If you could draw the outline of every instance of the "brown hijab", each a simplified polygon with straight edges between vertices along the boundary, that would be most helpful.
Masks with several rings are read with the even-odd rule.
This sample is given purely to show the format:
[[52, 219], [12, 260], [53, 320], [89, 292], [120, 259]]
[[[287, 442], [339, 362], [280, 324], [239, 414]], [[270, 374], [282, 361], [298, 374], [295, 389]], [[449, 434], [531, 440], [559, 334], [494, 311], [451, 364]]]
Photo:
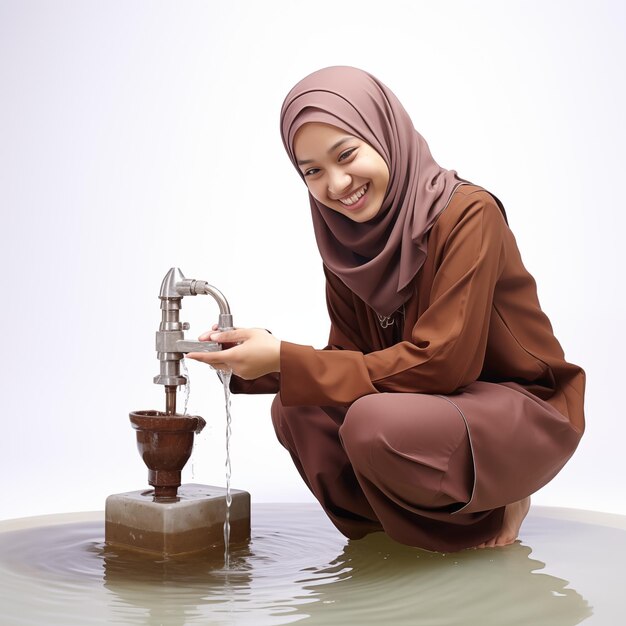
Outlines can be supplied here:
[[283, 102], [280, 119], [282, 140], [292, 162], [303, 179], [293, 149], [293, 140], [298, 129], [307, 122], [320, 122], [333, 125], [368, 143], [383, 157], [389, 169], [390, 179], [380, 212], [366, 223], [358, 223], [322, 204], [309, 194], [314, 230], [319, 250], [325, 265], [355, 293], [380, 315], [389, 316], [411, 297], [413, 280], [426, 258], [428, 232], [458, 186], [471, 183], [460, 178], [454, 170], [446, 170], [435, 162], [424, 139], [414, 128], [410, 117], [397, 98], [381, 81], [365, 71], [350, 66], [334, 66], [319, 70], [305, 77], [292, 88]]

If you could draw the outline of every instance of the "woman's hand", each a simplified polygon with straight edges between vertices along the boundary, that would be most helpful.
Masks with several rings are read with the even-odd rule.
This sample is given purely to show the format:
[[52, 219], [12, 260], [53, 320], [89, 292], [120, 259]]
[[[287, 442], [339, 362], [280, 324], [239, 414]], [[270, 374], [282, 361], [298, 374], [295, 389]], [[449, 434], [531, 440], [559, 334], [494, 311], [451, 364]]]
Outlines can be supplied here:
[[238, 328], [233, 330], [220, 332], [214, 326], [212, 331], [208, 331], [199, 337], [200, 341], [213, 341], [223, 344], [235, 344], [234, 346], [214, 352], [200, 352], [188, 353], [186, 357], [209, 364], [218, 369], [230, 369], [235, 375], [247, 380], [257, 378], [265, 374], [280, 371], [280, 341], [265, 329], [257, 328]]

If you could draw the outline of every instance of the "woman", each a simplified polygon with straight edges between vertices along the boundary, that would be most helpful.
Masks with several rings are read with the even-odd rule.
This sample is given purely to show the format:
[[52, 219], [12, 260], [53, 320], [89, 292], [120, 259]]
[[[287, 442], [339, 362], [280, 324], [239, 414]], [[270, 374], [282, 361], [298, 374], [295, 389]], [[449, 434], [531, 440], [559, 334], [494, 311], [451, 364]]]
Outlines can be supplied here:
[[187, 355], [233, 373], [230, 389], [235, 393], [276, 393], [271, 412], [277, 436], [290, 453], [300, 474], [337, 528], [350, 539], [382, 530], [399, 542], [431, 550], [451, 551], [470, 547], [499, 546], [513, 543], [530, 505], [530, 495], [554, 477], [575, 451], [584, 429], [583, 396], [586, 376], [581, 368], [568, 363], [538, 302], [535, 282], [524, 267], [501, 201], [484, 189], [439, 166], [395, 95], [371, 74], [349, 66], [324, 68], [304, 78], [288, 93], [281, 110], [281, 133], [288, 155], [308, 188], [315, 235], [324, 265], [328, 311], [331, 321], [329, 345], [322, 350], [279, 340], [263, 328], [204, 333], [199, 339], [239, 344], [216, 353]]

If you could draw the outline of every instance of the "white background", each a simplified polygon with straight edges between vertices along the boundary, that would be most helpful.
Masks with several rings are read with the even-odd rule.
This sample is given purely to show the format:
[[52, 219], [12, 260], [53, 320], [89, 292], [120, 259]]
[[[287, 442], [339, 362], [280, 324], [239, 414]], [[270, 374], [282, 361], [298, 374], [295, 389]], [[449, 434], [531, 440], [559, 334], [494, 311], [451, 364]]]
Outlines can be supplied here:
[[[538, 282], [541, 302], [569, 359], [587, 370], [587, 432], [575, 456], [555, 480], [535, 496], [534, 503], [626, 513], [623, 383], [624, 195], [623, 191], [625, 8], [619, 1], [444, 2], [359, 0], [186, 2], [0, 0], [0, 252], [2, 261], [0, 459], [0, 518], [103, 508], [106, 495], [147, 487], [147, 471], [138, 455], [127, 415], [133, 409], [163, 409], [163, 390], [151, 382], [158, 369], [153, 338], [160, 319], [158, 292], [163, 275], [173, 266], [224, 291], [238, 325], [270, 328], [278, 338], [322, 348], [328, 332], [321, 261], [314, 241], [306, 190], [283, 150], [278, 127], [280, 105], [289, 89], [306, 74], [328, 65], [354, 65], [375, 74], [399, 96], [439, 164], [492, 191], [504, 202], [525, 263]], [[250, 491], [255, 502], [313, 500], [277, 439], [268, 412], [272, 396], [233, 396], [232, 486]], [[184, 478], [224, 486], [224, 391], [208, 366], [192, 363], [190, 410], [209, 421]], [[183, 316], [195, 337], [217, 320], [217, 306], [208, 298], [186, 298]]]

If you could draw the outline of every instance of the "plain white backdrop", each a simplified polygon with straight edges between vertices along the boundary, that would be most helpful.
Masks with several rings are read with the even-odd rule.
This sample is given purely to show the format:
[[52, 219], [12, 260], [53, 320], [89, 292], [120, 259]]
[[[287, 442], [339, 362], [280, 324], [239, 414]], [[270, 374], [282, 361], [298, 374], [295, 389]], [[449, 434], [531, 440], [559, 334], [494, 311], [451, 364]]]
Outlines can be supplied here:
[[[128, 417], [130, 410], [164, 408], [163, 390], [151, 381], [159, 369], [153, 342], [160, 318], [158, 291], [163, 275], [173, 266], [224, 291], [238, 326], [269, 327], [278, 338], [322, 348], [328, 332], [321, 261], [314, 240], [306, 189], [283, 151], [278, 125], [280, 105], [289, 89], [309, 72], [330, 65], [354, 65], [375, 74], [399, 96], [439, 164], [492, 191], [503, 201], [526, 265], [537, 280], [540, 300], [569, 359], [587, 370], [587, 432], [570, 464], [534, 498], [534, 503], [626, 513], [626, 421], [620, 396], [624, 388], [624, 206], [623, 179], [626, 103], [624, 81], [626, 8], [620, 1], [355, 1], [94, 1], [0, 0], [0, 194], [1, 316], [0, 518], [103, 508], [106, 495], [147, 487], [147, 471], [137, 452]], [[254, 502], [312, 501], [288, 455], [275, 438], [269, 414], [272, 396], [233, 396], [232, 486], [250, 491]], [[185, 480], [224, 486], [224, 397], [219, 380], [207, 366], [192, 362], [190, 410], [209, 422], [185, 471]], [[218, 309], [210, 298], [186, 298], [182, 308], [193, 338], [216, 322]]]

